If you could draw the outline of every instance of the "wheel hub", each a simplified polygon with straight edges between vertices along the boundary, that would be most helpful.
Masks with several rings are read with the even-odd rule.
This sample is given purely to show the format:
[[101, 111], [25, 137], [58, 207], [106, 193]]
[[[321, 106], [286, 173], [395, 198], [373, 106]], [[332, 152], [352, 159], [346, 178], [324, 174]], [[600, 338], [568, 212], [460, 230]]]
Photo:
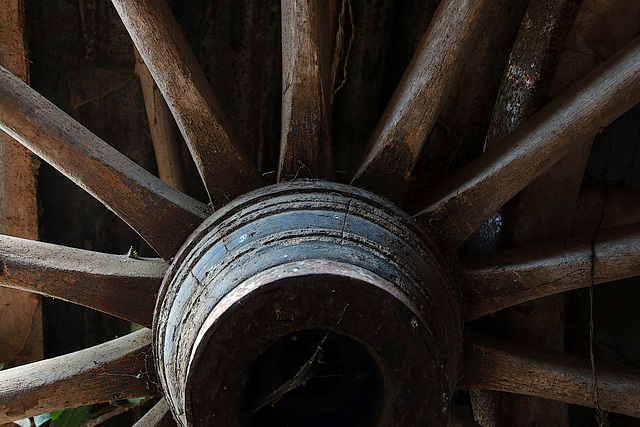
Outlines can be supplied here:
[[447, 425], [449, 401], [456, 382], [462, 342], [462, 319], [455, 286], [448, 269], [426, 235], [403, 212], [385, 200], [365, 191], [340, 184], [302, 181], [266, 187], [235, 200], [208, 219], [189, 238], [173, 262], [163, 282], [154, 320], [155, 355], [163, 390], [176, 418], [184, 425], [238, 424], [245, 425], [282, 425], [286, 423], [315, 425], [432, 424]]

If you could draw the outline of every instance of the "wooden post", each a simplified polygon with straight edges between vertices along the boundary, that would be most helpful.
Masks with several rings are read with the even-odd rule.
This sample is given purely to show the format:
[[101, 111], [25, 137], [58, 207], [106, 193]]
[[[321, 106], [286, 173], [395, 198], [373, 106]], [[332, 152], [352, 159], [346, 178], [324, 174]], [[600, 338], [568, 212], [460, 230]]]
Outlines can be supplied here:
[[[0, 132], [0, 233], [31, 239], [38, 239], [38, 224], [36, 191], [39, 160], [31, 153], [5, 133]], [[5, 368], [38, 360], [43, 357], [41, 297], [31, 293], [4, 288], [0, 288], [0, 360]], [[25, 11], [24, 0], [0, 0], [0, 64], [29, 84], [29, 62], [27, 58]]]

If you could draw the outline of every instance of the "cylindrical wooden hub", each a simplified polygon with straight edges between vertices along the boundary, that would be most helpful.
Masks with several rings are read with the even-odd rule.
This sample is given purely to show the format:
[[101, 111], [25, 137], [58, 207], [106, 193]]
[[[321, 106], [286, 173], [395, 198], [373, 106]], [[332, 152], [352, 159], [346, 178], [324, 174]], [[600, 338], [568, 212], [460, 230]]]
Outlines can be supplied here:
[[165, 277], [154, 320], [155, 355], [163, 390], [175, 416], [184, 425], [361, 425], [446, 425], [450, 399], [457, 377], [462, 338], [462, 317], [454, 284], [443, 262], [426, 235], [403, 212], [385, 200], [359, 189], [338, 184], [306, 181], [281, 184], [253, 192], [227, 205], [206, 221], [186, 242]]

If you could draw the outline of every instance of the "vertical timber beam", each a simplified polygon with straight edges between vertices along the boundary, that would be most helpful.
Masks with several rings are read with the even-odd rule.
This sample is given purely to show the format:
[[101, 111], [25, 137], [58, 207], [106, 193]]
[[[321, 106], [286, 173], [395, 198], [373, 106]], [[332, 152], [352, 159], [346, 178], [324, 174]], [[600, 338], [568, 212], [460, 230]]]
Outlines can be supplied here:
[[[24, 238], [38, 239], [37, 201], [36, 197], [37, 173], [39, 162], [36, 157], [4, 132], [0, 132], [0, 233]], [[0, 362], [6, 368], [38, 360], [43, 357], [41, 296], [29, 293], [0, 287], [0, 358]], [[29, 84], [29, 62], [27, 58], [25, 4], [24, 0], [0, 0], [0, 64]]]

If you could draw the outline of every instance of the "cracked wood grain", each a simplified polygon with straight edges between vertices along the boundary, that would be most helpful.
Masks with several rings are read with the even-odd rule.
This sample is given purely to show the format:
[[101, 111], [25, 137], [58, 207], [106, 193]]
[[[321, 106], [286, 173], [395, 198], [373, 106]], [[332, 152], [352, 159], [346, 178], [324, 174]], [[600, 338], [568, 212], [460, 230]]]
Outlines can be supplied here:
[[[188, 236], [208, 215], [208, 206], [174, 189], [117, 151], [22, 82], [5, 69], [0, 67], [0, 128], [45, 160], [119, 216], [157, 252], [165, 259], [172, 257]], [[174, 230], [172, 234], [167, 233], [168, 228]]]
[[318, 178], [331, 179], [335, 176], [334, 171], [330, 131], [331, 105], [330, 100], [333, 89], [331, 79], [331, 39], [333, 34], [329, 28], [332, 20], [330, 0], [283, 0], [281, 8], [282, 18], [282, 120], [278, 180], [288, 180], [298, 178]]
[[61, 356], [0, 371], [0, 424], [49, 412], [96, 403], [145, 396], [152, 396], [158, 394], [151, 350], [151, 331], [145, 328], [125, 336], [94, 347]]
[[[503, 76], [485, 142], [485, 147], [491, 147], [514, 130], [545, 105], [562, 48], [570, 31], [582, 0], [542, 0], [529, 3]], [[571, 211], [581, 182], [590, 148], [589, 142], [579, 146], [580, 155], [566, 157], [574, 160], [570, 167], [564, 164], [560, 170], [554, 168], [531, 183], [502, 209], [501, 218], [503, 226], [497, 232], [501, 241], [509, 246], [533, 243], [554, 236], [565, 236], [568, 232]], [[529, 344], [543, 343], [547, 349], [564, 350], [564, 299], [562, 295], [555, 295], [510, 310], [507, 314], [508, 334], [516, 339], [526, 338]], [[568, 426], [569, 422], [567, 404], [529, 397], [501, 395], [499, 410], [512, 425], [534, 425], [545, 422], [560, 427]]]
[[553, 101], [499, 143], [459, 172], [448, 179], [424, 201], [411, 209], [418, 220], [436, 231], [435, 235], [443, 247], [454, 253], [480, 225], [523, 188], [544, 172], [580, 143], [624, 113], [640, 101], [640, 38], [636, 38], [624, 48]]
[[[592, 235], [584, 235], [559, 241], [523, 247], [470, 257], [463, 261], [465, 270], [464, 276], [468, 286], [466, 291], [468, 299], [465, 315], [466, 320], [469, 321], [514, 305], [563, 292], [589, 286], [591, 277]], [[640, 255], [637, 250], [640, 245], [640, 223], [601, 230], [595, 237], [594, 254], [594, 284], [600, 284], [640, 275]]]
[[247, 192], [263, 185], [263, 181], [255, 166], [250, 162], [231, 124], [165, 0], [111, 0], [139, 52], [173, 114], [193, 157], [194, 161], [214, 206], [218, 207]]
[[451, 92], [454, 88], [463, 66], [473, 47], [494, 4], [493, 0], [448, 0], [441, 2], [434, 16], [382, 117], [370, 137], [366, 147], [350, 178], [351, 184], [372, 190], [396, 202], [403, 202], [410, 183], [410, 178], [423, 146]]
[[113, 255], [72, 248], [41, 242], [0, 235], [0, 286], [23, 290], [72, 302], [133, 322], [146, 326], [151, 326], [156, 296], [163, 276], [168, 266], [163, 260], [150, 258], [133, 258], [128, 255]]
[[[466, 375], [462, 385], [484, 389], [523, 394], [595, 408], [593, 398], [595, 385], [589, 360], [556, 351], [509, 344], [495, 338], [484, 336], [475, 336], [467, 340], [465, 354]], [[602, 409], [635, 417], [640, 417], [640, 370], [634, 366], [612, 365], [600, 362], [598, 366], [598, 379], [599, 401]]]

